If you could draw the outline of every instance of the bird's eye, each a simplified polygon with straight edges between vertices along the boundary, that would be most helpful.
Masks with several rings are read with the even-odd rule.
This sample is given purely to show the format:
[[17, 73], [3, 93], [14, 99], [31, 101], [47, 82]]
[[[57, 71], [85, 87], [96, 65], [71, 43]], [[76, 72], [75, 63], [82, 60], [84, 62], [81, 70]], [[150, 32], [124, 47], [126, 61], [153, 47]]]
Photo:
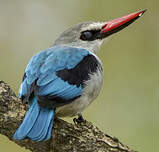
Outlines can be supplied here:
[[85, 40], [91, 40], [91, 39], [93, 36], [92, 32], [90, 31], [85, 31], [81, 33], [80, 39]]

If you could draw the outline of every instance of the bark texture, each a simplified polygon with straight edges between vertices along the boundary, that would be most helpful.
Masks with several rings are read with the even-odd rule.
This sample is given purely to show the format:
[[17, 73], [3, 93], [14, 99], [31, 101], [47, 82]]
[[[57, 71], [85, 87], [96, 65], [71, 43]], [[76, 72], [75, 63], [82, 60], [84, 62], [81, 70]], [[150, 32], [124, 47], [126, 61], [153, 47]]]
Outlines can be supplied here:
[[98, 129], [97, 127], [93, 126], [91, 122], [86, 122], [81, 124], [75, 125], [72, 124], [57, 118], [55, 119], [54, 124], [52, 135], [52, 137], [49, 141], [43, 142], [34, 142], [28, 139], [23, 140], [21, 141], [17, 141], [13, 140], [13, 135], [15, 131], [23, 120], [27, 107], [24, 105], [22, 103], [16, 96], [14, 92], [10, 89], [9, 85], [8, 85], [2, 81], [0, 81], [0, 134], [7, 136], [10, 140], [14, 142], [20, 146], [30, 150], [30, 151], [35, 152], [135, 152], [127, 147], [129, 146], [127, 146], [123, 144], [116, 138], [110, 137], [112, 136], [107, 135]]

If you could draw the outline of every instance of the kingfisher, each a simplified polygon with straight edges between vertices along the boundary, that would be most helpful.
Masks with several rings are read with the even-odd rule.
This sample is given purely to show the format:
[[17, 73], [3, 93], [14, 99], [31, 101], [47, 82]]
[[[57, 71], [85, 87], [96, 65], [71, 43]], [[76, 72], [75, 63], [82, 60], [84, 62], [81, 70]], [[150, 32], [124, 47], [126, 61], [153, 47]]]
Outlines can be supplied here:
[[29, 62], [26, 68], [21, 85], [20, 84], [19, 97], [23, 103], [29, 103], [29, 107], [26, 113], [23, 121], [19, 127], [16, 131], [14, 135], [14, 140], [21, 140], [27, 138], [37, 142], [49, 140], [51, 137], [53, 125], [54, 117], [72, 117], [78, 115], [76, 122], [80, 122], [84, 121], [82, 116], [82, 112], [87, 106], [91, 104], [94, 99], [98, 96], [102, 86], [103, 78], [103, 71], [102, 64], [100, 60], [97, 55], [99, 49], [104, 40], [109, 36], [123, 29], [132, 23], [141, 16], [147, 10], [142, 10], [113, 20], [105, 22], [84, 22], [76, 25], [68, 29], [61, 34], [55, 41], [53, 45], [48, 49], [40, 52], [33, 56]]

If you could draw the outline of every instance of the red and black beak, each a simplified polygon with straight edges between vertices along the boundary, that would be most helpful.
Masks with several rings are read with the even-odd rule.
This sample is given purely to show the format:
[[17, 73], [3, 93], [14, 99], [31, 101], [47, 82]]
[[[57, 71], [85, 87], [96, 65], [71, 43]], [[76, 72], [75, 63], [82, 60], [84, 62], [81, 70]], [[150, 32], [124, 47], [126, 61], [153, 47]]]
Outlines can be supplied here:
[[112, 34], [117, 32], [123, 29], [132, 23], [137, 19], [143, 15], [143, 13], [147, 10], [143, 10], [141, 11], [140, 11], [133, 13], [130, 14], [116, 19], [106, 22], [104, 26], [103, 26], [101, 31], [100, 34], [101, 38], [104, 38], [110, 36], [108, 35], [112, 35]]

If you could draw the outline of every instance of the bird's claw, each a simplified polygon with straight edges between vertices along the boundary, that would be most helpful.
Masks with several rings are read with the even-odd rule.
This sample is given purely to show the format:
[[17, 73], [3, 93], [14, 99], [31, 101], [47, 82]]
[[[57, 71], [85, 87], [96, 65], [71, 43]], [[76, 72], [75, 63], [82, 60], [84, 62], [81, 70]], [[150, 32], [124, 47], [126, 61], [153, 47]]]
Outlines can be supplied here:
[[83, 123], [87, 122], [85, 121], [87, 120], [84, 120], [83, 116], [81, 114], [77, 116], [79, 117], [78, 118], [74, 118], [73, 120], [76, 125]]

